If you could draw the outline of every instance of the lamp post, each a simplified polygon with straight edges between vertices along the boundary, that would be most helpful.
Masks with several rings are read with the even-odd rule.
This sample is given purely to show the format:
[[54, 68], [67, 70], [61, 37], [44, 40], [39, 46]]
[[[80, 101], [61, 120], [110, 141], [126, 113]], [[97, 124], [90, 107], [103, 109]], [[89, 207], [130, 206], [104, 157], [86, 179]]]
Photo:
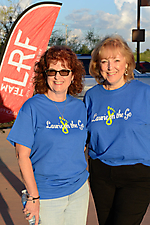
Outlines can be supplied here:
[[150, 0], [137, 0], [137, 29], [133, 29], [132, 32], [132, 40], [133, 42], [137, 42], [137, 69], [139, 70], [140, 54], [140, 42], [145, 42], [145, 29], [140, 29], [140, 7], [143, 6], [150, 6]]
[[[137, 13], [137, 29], [140, 30], [140, 0], [138, 0]], [[137, 41], [137, 70], [139, 70], [140, 56], [140, 41]]]
[[68, 25], [65, 25], [63, 22], [62, 26], [63, 24], [66, 28], [65, 27], [66, 31], [66, 46], [67, 44], [67, 37], [68, 39], [67, 29]]

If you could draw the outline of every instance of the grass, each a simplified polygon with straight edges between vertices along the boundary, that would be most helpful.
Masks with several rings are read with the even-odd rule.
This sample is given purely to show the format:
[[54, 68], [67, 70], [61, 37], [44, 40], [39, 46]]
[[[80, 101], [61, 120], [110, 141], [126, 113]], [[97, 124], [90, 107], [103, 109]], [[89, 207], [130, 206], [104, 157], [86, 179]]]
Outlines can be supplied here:
[[[141, 53], [140, 54], [140, 61], [145, 61], [150, 62], [150, 51], [148, 48], [145, 52]], [[134, 56], [136, 62], [137, 60], [137, 54], [135, 51]]]
[[15, 120], [12, 121], [7, 123], [0, 123], [0, 132], [5, 133], [4, 129], [6, 129], [11, 128]]

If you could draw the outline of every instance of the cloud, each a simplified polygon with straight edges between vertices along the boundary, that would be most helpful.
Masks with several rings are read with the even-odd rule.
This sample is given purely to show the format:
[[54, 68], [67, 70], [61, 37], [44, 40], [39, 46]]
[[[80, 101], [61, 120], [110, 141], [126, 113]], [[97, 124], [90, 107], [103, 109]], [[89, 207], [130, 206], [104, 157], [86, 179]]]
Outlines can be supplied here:
[[65, 17], [66, 19], [66, 20], [74, 22], [70, 25], [74, 28], [77, 28], [78, 26], [78, 28], [86, 30], [87, 29], [92, 26], [92, 25], [95, 21], [96, 19], [96, 15], [92, 15], [90, 14], [90, 10], [88, 9], [83, 9], [79, 10], [74, 10], [72, 13]]
[[122, 7], [124, 3], [134, 3], [135, 6], [135, 0], [126, 0], [128, 1], [120, 0], [114, 0], [114, 2], [116, 5], [117, 9], [121, 10]]
[[66, 20], [71, 21], [72, 21], [71, 27], [72, 26], [76, 28], [77, 28], [86, 29], [90, 27], [92, 28], [93, 27], [103, 29], [108, 29], [112, 28], [119, 29], [128, 27], [129, 23], [130, 25], [136, 22], [136, 11], [133, 6], [134, 6], [134, 4], [126, 3], [124, 3], [121, 10], [116, 15], [104, 12], [105, 11], [96, 11], [95, 15], [91, 14], [90, 10], [85, 9], [74, 11], [66, 17]]
[[80, 37], [84, 34], [83, 33], [81, 29], [74, 29], [74, 30], [69, 32], [69, 36], [72, 37]]
[[23, 10], [31, 4], [32, 0], [19, 0], [19, 5], [21, 8]]
[[83, 34], [82, 30], [80, 29], [74, 29], [74, 30], [69, 32], [68, 35], [68, 40], [71, 40], [73, 38], [78, 37], [79, 39], [82, 38]]
[[[88, 9], [74, 10], [70, 15], [66, 16], [66, 20], [70, 23], [71, 23], [71, 28], [75, 29], [79, 29], [83, 31], [86, 31], [94, 28], [95, 29], [93, 30], [98, 32], [99, 36], [103, 36], [115, 33], [117, 33], [123, 37], [128, 43], [133, 50], [135, 50], [136, 46], [136, 45], [135, 41], [133, 44], [132, 39], [132, 29], [137, 29], [137, 7], [135, 1], [136, 0], [130, 0], [126, 1], [120, 0], [115, 0], [115, 4], [116, 4], [118, 10], [117, 14], [112, 14], [99, 10], [94, 13], [94, 14]], [[142, 29], [146, 29], [146, 41], [145, 43], [141, 43], [142, 49], [143, 52], [146, 48], [150, 48], [148, 45], [148, 42], [150, 38], [150, 26], [149, 19], [150, 11], [150, 7], [142, 7], [141, 10], [141, 19], [140, 23]]]

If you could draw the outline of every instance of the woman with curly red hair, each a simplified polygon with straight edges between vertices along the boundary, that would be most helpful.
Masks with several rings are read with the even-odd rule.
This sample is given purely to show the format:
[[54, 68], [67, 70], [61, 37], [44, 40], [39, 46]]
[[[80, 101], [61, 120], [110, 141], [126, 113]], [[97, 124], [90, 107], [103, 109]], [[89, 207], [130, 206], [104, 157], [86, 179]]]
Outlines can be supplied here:
[[35, 72], [34, 81], [35, 93], [33, 97], [27, 100], [20, 110], [14, 125], [7, 139], [16, 147], [16, 153], [20, 169], [23, 176], [26, 188], [29, 194], [29, 198], [24, 211], [25, 214], [30, 214], [29, 219], [35, 216], [37, 225], [40, 217], [42, 225], [70, 225], [80, 224], [85, 225], [86, 223], [89, 195], [89, 189], [87, 181], [88, 173], [86, 169], [87, 165], [84, 154], [84, 148], [86, 141], [87, 134], [86, 129], [86, 110], [83, 102], [73, 96], [82, 91], [83, 85], [83, 75], [85, 72], [83, 65], [77, 58], [76, 54], [71, 51], [68, 47], [62, 46], [53, 46], [46, 51], [42, 56], [39, 62], [35, 63]]

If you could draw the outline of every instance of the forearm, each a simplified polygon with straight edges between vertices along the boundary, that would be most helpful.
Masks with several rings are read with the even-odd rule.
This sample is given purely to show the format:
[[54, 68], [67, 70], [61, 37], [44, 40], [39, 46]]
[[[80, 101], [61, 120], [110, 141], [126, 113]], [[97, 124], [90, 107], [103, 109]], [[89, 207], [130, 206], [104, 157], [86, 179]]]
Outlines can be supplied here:
[[18, 162], [22, 175], [26, 188], [29, 194], [34, 197], [38, 197], [39, 195], [36, 183], [34, 176], [33, 170], [30, 158], [29, 157], [27, 158], [19, 156], [18, 161]]
[[24, 211], [25, 214], [30, 214], [28, 218], [27, 216], [27, 219], [31, 219], [34, 215], [36, 220], [35, 225], [37, 225], [39, 220], [39, 210], [40, 206], [39, 199], [32, 201], [32, 197], [36, 199], [39, 195], [35, 179], [34, 175], [31, 161], [29, 156], [30, 156], [31, 149], [28, 148], [24, 146], [17, 144], [16, 145], [16, 154], [18, 161], [19, 166], [21, 171], [22, 177], [23, 177], [26, 188], [30, 196], [32, 196], [30, 201], [27, 201]]
[[30, 158], [31, 149], [22, 145], [16, 143], [16, 156], [18, 160], [18, 162], [21, 172], [26, 188], [29, 194], [34, 197], [38, 197], [39, 195], [35, 179], [33, 171], [32, 164]]

